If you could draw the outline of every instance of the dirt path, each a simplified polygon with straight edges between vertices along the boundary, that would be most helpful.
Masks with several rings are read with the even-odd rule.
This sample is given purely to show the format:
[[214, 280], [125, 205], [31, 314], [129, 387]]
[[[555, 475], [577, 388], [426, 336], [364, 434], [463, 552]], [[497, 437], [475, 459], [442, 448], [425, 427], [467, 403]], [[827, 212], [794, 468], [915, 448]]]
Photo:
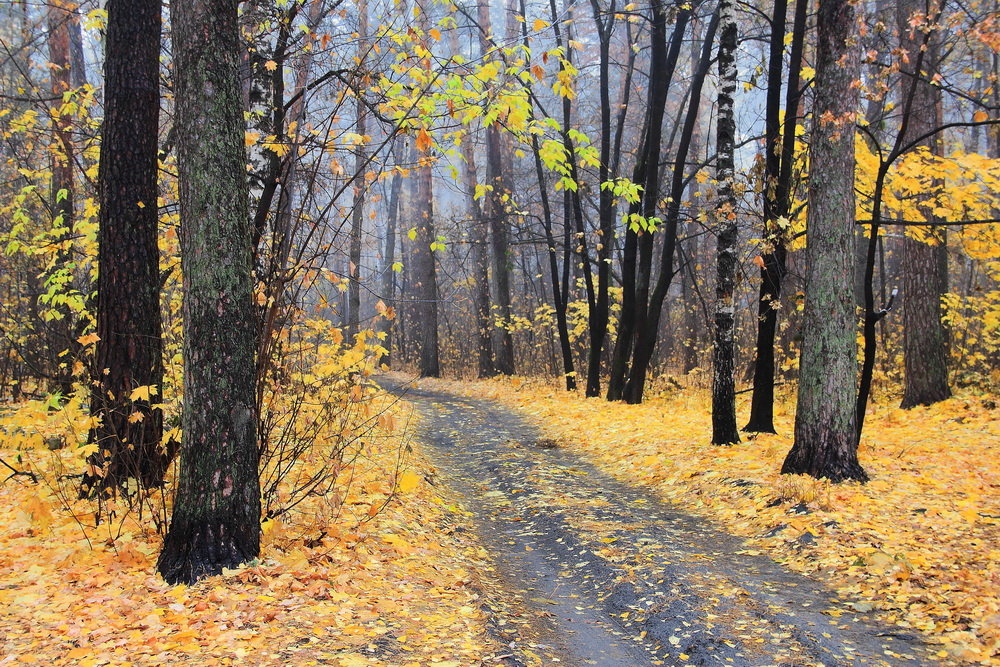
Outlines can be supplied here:
[[512, 660], [516, 663], [626, 665], [934, 665], [932, 655], [915, 637], [883, 627], [848, 610], [815, 582], [752, 553], [743, 542], [608, 476], [570, 452], [544, 440], [520, 417], [502, 406], [384, 380], [386, 386], [404, 394], [421, 416], [416, 438], [424, 442], [449, 485], [460, 491], [485, 546], [492, 553], [504, 591], [492, 597], [494, 630], [510, 645]]

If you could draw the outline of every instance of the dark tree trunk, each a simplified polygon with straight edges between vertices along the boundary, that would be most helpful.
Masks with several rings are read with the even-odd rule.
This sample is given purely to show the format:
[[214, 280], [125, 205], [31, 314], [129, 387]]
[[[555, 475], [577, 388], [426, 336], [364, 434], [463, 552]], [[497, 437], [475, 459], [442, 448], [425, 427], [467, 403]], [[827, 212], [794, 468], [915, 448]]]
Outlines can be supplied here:
[[734, 372], [735, 362], [735, 346], [734, 295], [738, 262], [736, 255], [738, 236], [737, 200], [733, 189], [735, 138], [734, 95], [737, 87], [737, 69], [735, 61], [737, 42], [737, 28], [735, 20], [735, 8], [731, 0], [720, 0], [719, 9], [720, 32], [718, 60], [720, 82], [719, 86], [716, 134], [717, 149], [716, 170], [719, 187], [719, 197], [715, 213], [718, 234], [717, 247], [717, 266], [712, 417], [713, 431], [712, 444], [731, 444], [740, 442], [736, 421]]
[[597, 271], [596, 298], [589, 319], [590, 344], [588, 354], [586, 396], [596, 396], [600, 395], [601, 364], [610, 315], [610, 257], [613, 241], [615, 208], [612, 191], [602, 185], [611, 179], [612, 125], [610, 91], [611, 86], [610, 77], [611, 56], [610, 49], [615, 16], [606, 14], [597, 0], [591, 0], [593, 15], [599, 43], [599, 57], [598, 61], [600, 110], [600, 162], [598, 170], [599, 195], [598, 202], [598, 239], [596, 243]]
[[[361, 292], [361, 261], [365, 198], [367, 183], [365, 172], [368, 160], [366, 146], [362, 139], [355, 145], [355, 158], [352, 218], [350, 244], [348, 323], [347, 338], [350, 343], [360, 330]], [[358, 4], [359, 25], [358, 30], [358, 63], [364, 62], [367, 49], [368, 15], [367, 0], [360, 0]], [[355, 90], [356, 99], [356, 133], [363, 138], [367, 133], [367, 114], [362, 92], [363, 87], [359, 84]]]
[[181, 244], [184, 279], [184, 354], [185, 382], [180, 472], [171, 523], [156, 567], [169, 583], [189, 583], [251, 560], [259, 555], [260, 503], [255, 384], [256, 330], [247, 324], [253, 321], [252, 233], [248, 213], [248, 189], [239, 70], [240, 44], [236, 4], [219, 0], [188, 0], [171, 5], [175, 66], [176, 119], [181, 215]]
[[756, 347], [750, 417], [744, 431], [775, 433], [773, 422], [775, 378], [775, 342], [778, 312], [783, 282], [787, 271], [787, 256], [785, 231], [777, 221], [789, 216], [795, 132], [799, 103], [799, 84], [808, 0], [797, 0], [796, 5], [785, 104], [784, 126], [779, 126], [779, 111], [787, 2], [778, 0], [774, 9], [769, 60], [768, 89], [765, 130], [766, 138], [764, 214], [768, 248], [762, 255], [763, 265], [760, 271]]
[[675, 274], [675, 255], [680, 209], [684, 187], [687, 157], [701, 100], [701, 91], [711, 63], [711, 50], [718, 25], [719, 14], [715, 12], [706, 32], [699, 64], [691, 83], [690, 97], [674, 163], [669, 198], [665, 213], [664, 238], [655, 285], [649, 291], [649, 284], [643, 280], [651, 275], [653, 245], [651, 237], [640, 239], [639, 267], [637, 285], [637, 303], [640, 309], [636, 327], [637, 336], [634, 348], [629, 378], [623, 396], [628, 403], [636, 404], [642, 401], [647, 374], [656, 344], [664, 301]]
[[[531, 134], [532, 152], [542, 208], [542, 222], [546, 239], [548, 260], [559, 343], [566, 389], [573, 392], [576, 388], [576, 377], [572, 350], [569, 334], [567, 316], [567, 292], [561, 283], [556, 241], [553, 232], [553, 215], [537, 135]], [[529, 47], [527, 28], [527, 23], [522, 23], [522, 37], [525, 46]], [[521, 0], [521, 14], [526, 15], [524, 0]]]
[[490, 308], [488, 226], [475, 193], [478, 184], [475, 154], [470, 136], [466, 134], [462, 139], [461, 148], [464, 161], [464, 178], [470, 216], [469, 225], [469, 238], [471, 247], [473, 270], [473, 300], [476, 318], [477, 340], [478, 378], [494, 377], [496, 373], [494, 362], [492, 336], [492, 324]]
[[846, 480], [867, 481], [867, 475], [858, 462], [855, 419], [856, 354], [857, 350], [853, 292], [852, 288], [855, 208], [854, 191], [854, 115], [858, 109], [858, 92], [855, 83], [860, 74], [859, 54], [854, 43], [857, 36], [854, 7], [849, 0], [821, 0], [819, 5], [816, 92], [811, 150], [811, 171], [807, 227], [809, 264], [807, 276], [799, 386], [793, 446], [784, 462], [781, 473], [801, 473], [838, 482]]
[[[414, 211], [416, 215], [416, 233], [412, 248], [417, 305], [415, 310], [417, 329], [419, 337], [419, 374], [423, 377], [440, 377], [439, 346], [439, 321], [436, 264], [432, 245], [437, 243], [434, 223], [433, 174], [430, 155], [418, 159], [416, 173]], [[430, 25], [427, 12], [428, 8], [427, 0], [417, 3], [419, 10], [419, 23], [422, 34], [427, 35]], [[425, 37], [423, 47], [429, 50], [430, 46]], [[424, 67], [430, 67], [429, 59]]]
[[[908, 238], [902, 240], [902, 278], [904, 382], [903, 408], [932, 404], [950, 397], [951, 393], [948, 383], [948, 337], [942, 318], [941, 298], [947, 290], [947, 247], [944, 227], [933, 229], [937, 242], [933, 245]], [[905, 145], [941, 126], [941, 88], [930, 81], [939, 68], [940, 50], [938, 32], [932, 25], [929, 34], [910, 25], [915, 14], [924, 14], [927, 10], [926, 3], [909, 0], [897, 4], [896, 9], [901, 49], [905, 55], [902, 69], [901, 90], [912, 90], [909, 117], [900, 141]], [[941, 138], [936, 135], [921, 143], [937, 155], [941, 154]], [[930, 18], [924, 18], [922, 24], [929, 22]]]
[[[484, 213], [489, 225], [493, 276], [494, 294], [499, 315], [503, 325], [496, 334], [499, 344], [495, 351], [495, 370], [504, 375], [514, 375], [515, 369], [513, 339], [510, 329], [512, 314], [509, 276], [511, 267], [508, 234], [508, 208], [512, 189], [509, 170], [510, 161], [505, 154], [500, 128], [494, 123], [486, 128], [487, 155], [486, 184], [492, 188], [485, 195]], [[479, 0], [478, 7], [480, 49], [484, 57], [491, 51], [492, 24], [489, 1]]]
[[[144, 0], [127, 4], [121, 0], [110, 0], [107, 5], [108, 16], [104, 72], [104, 117], [98, 179], [100, 203], [98, 251], [96, 364], [90, 400], [91, 416], [98, 421], [88, 437], [99, 449], [88, 461], [101, 472], [84, 476], [82, 493], [120, 486], [128, 479], [137, 479], [144, 488], [162, 483], [171, 453], [161, 448], [162, 412], [151, 405], [161, 402], [163, 372], [159, 291], [158, 215], [157, 194], [161, 0]], [[147, 387], [144, 396], [131, 397], [138, 387]]]
[[[685, 30], [691, 15], [690, 6], [679, 6], [668, 48], [666, 33], [667, 12], [660, 0], [651, 2], [652, 19], [650, 33], [650, 82], [643, 142], [633, 175], [633, 181], [644, 186], [642, 201], [638, 207], [630, 207], [630, 213], [640, 213], [648, 219], [655, 216], [659, 199], [660, 183], [659, 163], [662, 146], [662, 126], [668, 90], [679, 56]], [[607, 400], [625, 400], [629, 382], [629, 361], [634, 352], [637, 335], [642, 332], [645, 321], [651, 275], [652, 232], [646, 230], [640, 237], [640, 230], [629, 227], [625, 230], [622, 271], [623, 302], [618, 324], [618, 331], [612, 357]]]

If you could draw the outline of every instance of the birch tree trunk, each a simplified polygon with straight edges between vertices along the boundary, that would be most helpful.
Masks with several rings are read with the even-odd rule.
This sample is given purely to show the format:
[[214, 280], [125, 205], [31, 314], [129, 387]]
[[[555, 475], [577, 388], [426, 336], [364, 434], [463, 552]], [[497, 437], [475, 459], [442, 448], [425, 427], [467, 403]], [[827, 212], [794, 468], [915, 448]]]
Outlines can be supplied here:
[[717, 233], [717, 270], [712, 404], [713, 444], [731, 444], [740, 442], [736, 422], [734, 372], [735, 363], [734, 320], [734, 295], [737, 267], [738, 218], [736, 210], [737, 202], [734, 190], [734, 155], [735, 135], [734, 96], [737, 85], [737, 69], [735, 59], [737, 40], [737, 28], [732, 0], [719, 0], [719, 47], [718, 56], [720, 85], [719, 89], [716, 133], [717, 155], [716, 169], [719, 193], [715, 214]]

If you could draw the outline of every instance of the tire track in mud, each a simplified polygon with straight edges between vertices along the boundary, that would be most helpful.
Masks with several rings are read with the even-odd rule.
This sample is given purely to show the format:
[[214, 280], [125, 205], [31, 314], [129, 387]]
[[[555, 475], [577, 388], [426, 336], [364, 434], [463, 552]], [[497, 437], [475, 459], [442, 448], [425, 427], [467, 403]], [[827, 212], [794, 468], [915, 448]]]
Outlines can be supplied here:
[[383, 377], [380, 383], [412, 404], [420, 417], [415, 435], [439, 468], [445, 481], [461, 494], [483, 545], [490, 551], [502, 591], [487, 591], [493, 632], [507, 644], [514, 664], [625, 665], [935, 665], [931, 651], [913, 635], [881, 625], [843, 605], [820, 584], [749, 551], [743, 542], [634, 488], [622, 484], [565, 449], [540, 438], [538, 431], [515, 413], [502, 406], [403, 383], [398, 377]]

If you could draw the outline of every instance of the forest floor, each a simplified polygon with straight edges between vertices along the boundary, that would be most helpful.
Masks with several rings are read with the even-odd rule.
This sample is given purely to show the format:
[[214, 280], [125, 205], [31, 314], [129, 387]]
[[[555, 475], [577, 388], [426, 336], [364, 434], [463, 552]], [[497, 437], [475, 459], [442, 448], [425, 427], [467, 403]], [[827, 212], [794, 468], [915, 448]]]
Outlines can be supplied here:
[[639, 406], [617, 405], [560, 390], [553, 381], [513, 379], [468, 383], [421, 380], [419, 387], [460, 394], [514, 409], [542, 432], [544, 440], [557, 450], [576, 453], [622, 482], [647, 488], [662, 500], [744, 540], [743, 556], [764, 554], [835, 589], [843, 604], [824, 611], [832, 618], [847, 618], [851, 610], [877, 613], [880, 620], [931, 642], [938, 660], [1000, 665], [1000, 416], [994, 396], [959, 396], [934, 406], [903, 411], [885, 401], [873, 407], [859, 455], [872, 480], [867, 484], [833, 485], [806, 477], [778, 475], [781, 463], [791, 444], [794, 405], [785, 400], [776, 407], [777, 435], [761, 435], [732, 447], [711, 446], [709, 403], [705, 389], [672, 385]]
[[435, 381], [395, 386], [416, 409], [418, 426], [415, 439], [428, 444], [445, 482], [459, 488], [511, 600], [518, 609], [494, 609], [491, 616], [518, 662], [615, 665], [922, 665], [937, 662], [916, 634], [880, 624], [838, 601], [820, 584], [780, 566], [709, 523], [656, 498], [647, 490], [622, 483], [584, 460], [578, 453], [543, 435], [514, 410], [492, 401], [457, 396]]
[[[905, 412], [878, 407], [861, 454], [873, 483], [838, 487], [776, 475], [790, 437], [763, 435], [749, 445], [710, 447], [704, 394], [685, 390], [632, 407], [561, 393], [549, 383], [516, 379], [480, 383], [420, 382], [409, 387], [408, 402], [372, 404], [381, 429], [344, 459], [337, 491], [283, 521], [267, 521], [260, 560], [193, 586], [166, 586], [154, 571], [160, 542], [153, 517], [164, 510], [150, 505], [143, 515], [121, 511], [93, 527], [93, 505], [73, 497], [81, 455], [73, 446], [50, 452], [45, 443], [53, 432], [82, 441], [87, 429], [80, 405], [53, 412], [43, 405], [0, 410], [0, 458], [37, 476], [0, 479], [0, 664], [496, 665], [501, 664], [667, 664], [852, 664], [958, 662], [1000, 664], [999, 521], [1000, 422], [987, 399], [953, 399], [942, 406]], [[788, 434], [792, 418], [781, 408], [777, 428]], [[837, 586], [838, 601], [817, 580]]]
[[489, 577], [490, 563], [449, 491], [421, 482], [435, 473], [418, 452], [409, 451], [402, 420], [393, 417], [393, 406], [372, 405], [392, 433], [373, 436], [346, 458], [335, 496], [281, 521], [266, 521], [260, 560], [190, 586], [169, 586], [155, 573], [155, 561], [161, 542], [151, 519], [163, 507], [147, 506], [143, 515], [132, 512], [93, 525], [93, 503], [75, 499], [76, 479], [61, 476], [81, 471], [83, 462], [72, 446], [50, 453], [43, 440], [54, 431], [70, 437], [87, 431], [61, 418], [79, 421], [86, 417], [70, 410], [51, 413], [50, 424], [40, 424], [30, 406], [0, 414], [0, 459], [37, 475], [38, 484], [23, 475], [0, 481], [0, 664], [85, 665], [233, 664], [244, 665], [434, 665], [448, 667], [503, 662], [497, 653], [503, 648], [490, 633], [480, 578]]

